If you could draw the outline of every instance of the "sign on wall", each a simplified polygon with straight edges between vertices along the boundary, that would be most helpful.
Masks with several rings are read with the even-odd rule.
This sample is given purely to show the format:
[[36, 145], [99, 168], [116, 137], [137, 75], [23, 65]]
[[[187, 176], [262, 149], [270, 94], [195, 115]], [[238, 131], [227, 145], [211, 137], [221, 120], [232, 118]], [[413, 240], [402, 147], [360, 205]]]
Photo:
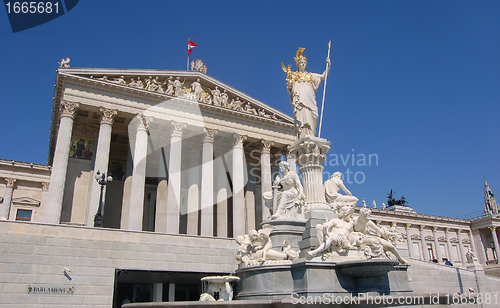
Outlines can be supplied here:
[[65, 286], [45, 285], [28, 285], [27, 293], [30, 294], [35, 294], [56, 295], [74, 295], [74, 286]]

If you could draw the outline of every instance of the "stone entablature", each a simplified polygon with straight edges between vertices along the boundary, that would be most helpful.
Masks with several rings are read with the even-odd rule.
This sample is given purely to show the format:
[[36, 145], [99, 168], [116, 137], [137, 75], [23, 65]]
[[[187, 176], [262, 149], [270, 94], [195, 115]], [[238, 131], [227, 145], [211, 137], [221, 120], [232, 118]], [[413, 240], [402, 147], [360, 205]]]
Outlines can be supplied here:
[[49, 182], [51, 170], [50, 166], [38, 164], [30, 163], [8, 160], [0, 159], [0, 178], [13, 178], [19, 181], [38, 182], [42, 183]]
[[495, 214], [497, 215], [491, 216], [483, 217], [476, 219], [471, 220], [471, 229], [473, 230], [477, 230], [487, 228], [491, 226], [495, 227], [500, 228], [500, 214]]
[[[471, 230], [471, 221], [462, 219], [453, 218], [430, 215], [413, 213], [403, 212], [396, 212], [388, 210], [382, 209], [372, 209], [372, 215], [371, 215], [374, 220], [381, 220], [384, 222], [396, 222], [403, 227], [405, 223], [410, 223], [414, 226], [420, 225], [424, 225], [430, 227], [447, 228], [465, 230]], [[355, 209], [359, 211], [360, 207], [358, 207]]]
[[51, 170], [50, 166], [30, 163], [6, 160], [0, 159], [0, 195], [2, 199], [0, 206], [1, 219], [15, 220], [17, 215], [17, 210], [24, 210], [31, 213], [29, 219], [25, 217], [26, 220], [35, 221], [42, 221], [44, 213], [43, 210], [39, 210], [40, 205], [44, 201], [47, 194], [47, 190], [50, 180]]

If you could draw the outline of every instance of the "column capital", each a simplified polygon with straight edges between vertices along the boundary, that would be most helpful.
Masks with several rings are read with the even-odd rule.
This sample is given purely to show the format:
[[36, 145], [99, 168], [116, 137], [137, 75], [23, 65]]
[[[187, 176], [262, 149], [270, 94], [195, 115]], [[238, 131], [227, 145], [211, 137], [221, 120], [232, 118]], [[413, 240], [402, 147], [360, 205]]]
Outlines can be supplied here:
[[42, 191], [48, 191], [49, 187], [49, 184], [51, 183], [47, 182], [43, 182], [41, 183], [42, 185]]
[[59, 107], [60, 117], [69, 117], [73, 119], [74, 119], [75, 116], [78, 109], [80, 105], [78, 102], [74, 102], [63, 100], [62, 100]]
[[494, 232], [495, 231], [497, 227], [495, 226], [488, 226], [488, 228], [492, 231], [490, 232]]
[[451, 228], [447, 227], [445, 229], [444, 227], [444, 232], [447, 233], [451, 230], [449, 229]]
[[208, 142], [213, 143], [215, 134], [217, 134], [219, 130], [217, 129], [213, 129], [205, 127], [204, 129], [203, 129], [205, 133], [204, 137], [203, 142]]
[[393, 228], [397, 226], [397, 222], [393, 221], [392, 223], [391, 221], [391, 228]]
[[187, 127], [187, 125], [188, 124], [175, 121], [171, 121], [171, 136], [173, 137], [175, 136], [182, 137], [182, 133], [183, 129]]
[[153, 118], [152, 117], [148, 117], [140, 114], [138, 116], [137, 114], [138, 124], [137, 130], [144, 130], [148, 131], [149, 129], [149, 125], [153, 120]]
[[410, 228], [412, 224], [410, 223], [406, 223], [405, 225], [405, 229], [409, 229]]
[[261, 152], [261, 154], [269, 154], [272, 146], [274, 145], [274, 142], [268, 140], [262, 139], [261, 140], [260, 146]]
[[100, 107], [100, 120], [101, 124], [107, 124], [112, 125], [114, 120], [114, 118], [117, 114], [117, 110], [115, 109], [110, 109], [102, 107]]
[[6, 183], [7, 181], [6, 186], [9, 187], [13, 188], [15, 184], [15, 183], [17, 180], [13, 178], [5, 178]]
[[438, 228], [437, 226], [433, 226], [432, 228], [433, 232], [436, 232]]
[[422, 231], [423, 231], [423, 230], [425, 227], [425, 225], [419, 225], [419, 230]]
[[233, 133], [233, 139], [234, 137], [233, 143], [233, 147], [238, 147], [242, 148], [243, 147], [243, 143], [247, 138], [247, 136], [238, 134], [239, 133]]
[[381, 225], [381, 220], [376, 220], [376, 225], [379, 226]]

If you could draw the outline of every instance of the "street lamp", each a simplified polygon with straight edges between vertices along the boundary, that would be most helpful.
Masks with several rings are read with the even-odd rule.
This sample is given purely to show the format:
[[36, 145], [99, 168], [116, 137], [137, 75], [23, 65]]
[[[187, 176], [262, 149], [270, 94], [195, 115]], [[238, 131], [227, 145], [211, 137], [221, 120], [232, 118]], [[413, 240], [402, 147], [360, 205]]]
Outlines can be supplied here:
[[107, 183], [112, 181], [114, 179], [110, 176], [106, 177], [105, 173], [101, 174], [98, 170], [95, 176], [95, 178], [99, 185], [101, 185], [100, 198], [98, 210], [95, 216], [94, 221], [94, 227], [101, 227], [102, 229], [104, 222], [104, 205], [103, 194], [104, 188]]

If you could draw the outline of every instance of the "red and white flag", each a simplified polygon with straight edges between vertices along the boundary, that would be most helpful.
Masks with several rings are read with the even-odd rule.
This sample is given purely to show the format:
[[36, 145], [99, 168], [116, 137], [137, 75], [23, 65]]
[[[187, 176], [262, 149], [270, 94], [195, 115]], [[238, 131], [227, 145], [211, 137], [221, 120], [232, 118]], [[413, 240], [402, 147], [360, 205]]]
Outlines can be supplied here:
[[188, 52], [187, 52], [189, 56], [192, 52], [192, 49], [195, 47], [197, 47], [197, 44], [196, 43], [192, 41], [188, 38]]

